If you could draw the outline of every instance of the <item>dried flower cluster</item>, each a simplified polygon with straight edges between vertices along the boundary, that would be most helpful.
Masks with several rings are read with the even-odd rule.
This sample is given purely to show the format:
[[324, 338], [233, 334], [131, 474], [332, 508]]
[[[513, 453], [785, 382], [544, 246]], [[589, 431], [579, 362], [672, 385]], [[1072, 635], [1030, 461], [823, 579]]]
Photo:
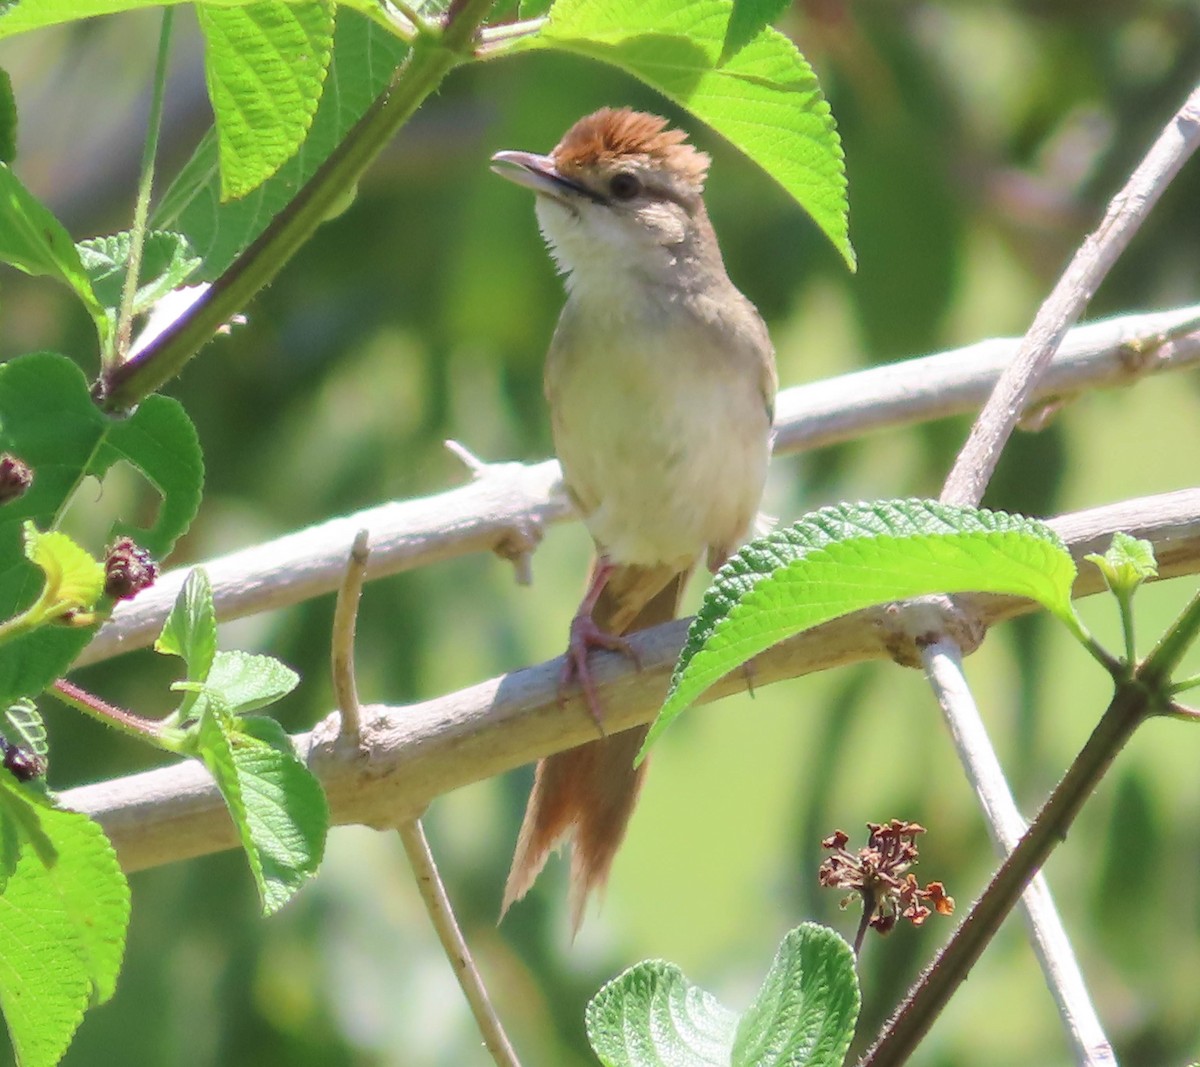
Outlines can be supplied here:
[[[952, 914], [954, 907], [953, 898], [947, 895], [941, 882], [931, 882], [923, 889], [909, 869], [917, 862], [919, 853], [914, 838], [926, 830], [918, 824], [893, 819], [887, 825], [868, 823], [869, 835], [867, 845], [854, 853], [847, 850], [848, 835], [839, 830], [822, 842], [822, 847], [831, 853], [820, 865], [819, 878], [821, 886], [850, 889], [862, 899], [865, 914], [855, 944], [855, 952], [860, 949], [863, 935], [868, 926], [885, 935], [893, 929], [898, 919], [908, 919], [917, 927], [934, 911], [943, 915]], [[853, 899], [853, 894], [842, 901], [843, 908]]]

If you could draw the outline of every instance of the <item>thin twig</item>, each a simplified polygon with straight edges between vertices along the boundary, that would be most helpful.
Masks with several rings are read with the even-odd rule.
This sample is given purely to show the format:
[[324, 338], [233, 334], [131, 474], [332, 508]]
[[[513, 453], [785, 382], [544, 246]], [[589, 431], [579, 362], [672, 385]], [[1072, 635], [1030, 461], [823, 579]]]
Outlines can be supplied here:
[[482, 1035], [486, 1047], [498, 1067], [520, 1067], [518, 1059], [492, 1006], [486, 990], [455, 917], [420, 820], [416, 819], [397, 827], [429, 916]]
[[[951, 641], [940, 641], [928, 646], [922, 653], [926, 675], [936, 694], [959, 755], [986, 815], [986, 821], [1002, 859], [1015, 848], [1027, 827], [1015, 803], [963, 673], [960, 649]], [[1077, 1062], [1092, 1067], [1116, 1064], [1113, 1051], [1093, 1006], [1081, 971], [1043, 875], [1036, 875], [1025, 890], [1022, 899], [1029, 925], [1032, 943], [1077, 1053]]]
[[1006, 370], [974, 426], [945, 484], [941, 498], [946, 503], [979, 504], [1007, 440], [1035, 394], [1037, 384], [1071, 325], [1076, 321], [1107, 274], [1180, 168], [1200, 144], [1200, 87], [1195, 88], [1122, 189], [1111, 202], [1100, 227], [1086, 239], [1038, 313], [1016, 357]]
[[342, 736], [356, 745], [361, 737], [361, 714], [355, 674], [355, 633], [358, 610], [369, 554], [368, 543], [369, 533], [368, 529], [360, 529], [354, 538], [346, 564], [343, 580], [338, 592], [332, 629], [331, 652], [331, 674], [336, 701], [341, 717]]
[[169, 742], [162, 723], [139, 715], [112, 704], [64, 679], [58, 679], [51, 687], [51, 692], [65, 704], [108, 726], [134, 737], [171, 751], [176, 751]]
[[120, 304], [115, 343], [113, 353], [105, 353], [106, 361], [110, 355], [114, 366], [125, 360], [130, 350], [135, 301], [140, 274], [161, 124], [173, 21], [173, 7], [167, 6], [163, 9], [159, 43], [147, 129], [133, 219], [130, 229], [130, 246]]

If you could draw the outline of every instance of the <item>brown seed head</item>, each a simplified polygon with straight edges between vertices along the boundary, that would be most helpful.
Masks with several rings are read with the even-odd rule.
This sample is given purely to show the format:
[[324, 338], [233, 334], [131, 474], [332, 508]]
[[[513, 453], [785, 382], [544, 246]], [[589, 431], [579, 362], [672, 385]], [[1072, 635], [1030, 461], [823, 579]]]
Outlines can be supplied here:
[[702, 190], [710, 160], [708, 155], [686, 143], [687, 135], [683, 130], [668, 128], [667, 119], [625, 108], [619, 109], [603, 108], [577, 121], [567, 132], [551, 154], [559, 172], [568, 175], [577, 174], [581, 171], [609, 171], [624, 163], [632, 163], [668, 170], [695, 186], [697, 193]]

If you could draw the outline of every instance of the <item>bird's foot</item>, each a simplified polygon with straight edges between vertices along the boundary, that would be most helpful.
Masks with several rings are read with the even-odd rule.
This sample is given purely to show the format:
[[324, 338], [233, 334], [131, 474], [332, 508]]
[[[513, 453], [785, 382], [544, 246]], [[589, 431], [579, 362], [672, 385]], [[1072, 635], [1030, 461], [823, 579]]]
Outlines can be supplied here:
[[641, 664], [639, 656], [627, 639], [604, 631], [595, 623], [590, 614], [580, 613], [572, 620], [568, 647], [559, 682], [559, 704], [564, 703], [570, 685], [577, 682], [583, 694], [586, 705], [602, 736], [604, 736], [603, 713], [589, 665], [589, 655], [592, 649], [599, 648], [620, 653], [630, 658], [640, 670]]

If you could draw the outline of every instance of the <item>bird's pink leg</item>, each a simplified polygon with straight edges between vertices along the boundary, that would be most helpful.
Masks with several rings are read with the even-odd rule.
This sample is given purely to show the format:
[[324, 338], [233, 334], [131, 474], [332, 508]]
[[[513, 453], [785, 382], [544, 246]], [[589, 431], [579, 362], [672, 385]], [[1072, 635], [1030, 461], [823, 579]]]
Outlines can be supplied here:
[[589, 712], [603, 736], [603, 714], [588, 662], [590, 650], [597, 648], [619, 652], [631, 658], [640, 667], [638, 656], [627, 639], [602, 630], [593, 619], [593, 612], [604, 588], [617, 566], [605, 557], [600, 556], [587, 591], [571, 623], [568, 647], [559, 682], [559, 703], [565, 702], [566, 689], [576, 680], [583, 693]]

